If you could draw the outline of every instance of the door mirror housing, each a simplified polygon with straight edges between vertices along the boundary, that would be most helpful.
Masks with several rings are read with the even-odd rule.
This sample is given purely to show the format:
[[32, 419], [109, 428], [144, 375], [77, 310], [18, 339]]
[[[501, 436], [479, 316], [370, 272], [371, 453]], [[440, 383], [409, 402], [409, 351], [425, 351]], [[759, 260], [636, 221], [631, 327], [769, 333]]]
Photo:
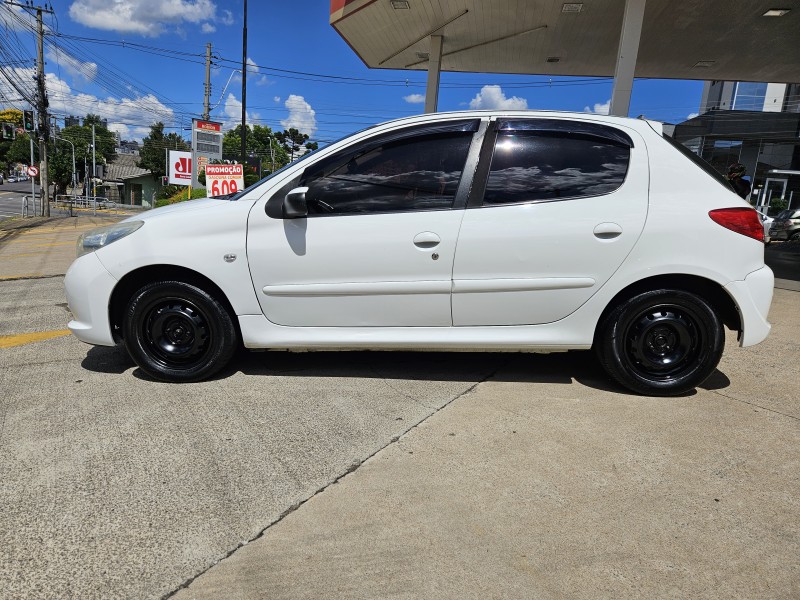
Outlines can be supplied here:
[[306, 217], [308, 212], [306, 197], [309, 187], [298, 187], [291, 190], [286, 196], [282, 205], [282, 212], [283, 218], [290, 219]]

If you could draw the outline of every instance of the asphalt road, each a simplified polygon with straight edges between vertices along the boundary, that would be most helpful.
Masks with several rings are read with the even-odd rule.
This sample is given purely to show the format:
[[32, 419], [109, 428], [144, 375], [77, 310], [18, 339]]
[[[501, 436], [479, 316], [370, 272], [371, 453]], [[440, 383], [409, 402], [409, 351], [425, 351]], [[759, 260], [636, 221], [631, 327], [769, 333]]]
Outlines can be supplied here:
[[720, 368], [696, 393], [673, 399], [634, 397], [610, 383], [588, 352], [548, 355], [480, 353], [243, 353], [213, 381], [176, 386], [147, 379], [120, 348], [90, 347], [69, 336], [62, 275], [74, 252], [74, 237], [101, 217], [82, 216], [4, 231], [0, 237], [0, 565], [0, 598], [272, 598], [693, 597], [793, 598], [800, 594], [800, 529], [800, 411], [795, 382], [800, 349], [800, 293], [776, 289], [770, 338], [756, 347], [739, 349], [731, 333]]
[[785, 242], [774, 242], [765, 248], [765, 262], [773, 271], [776, 278], [796, 281], [800, 281], [800, 242], [796, 241], [789, 241]]
[[[7, 218], [21, 216], [22, 210], [23, 196], [31, 196], [31, 181], [10, 183], [6, 179], [0, 187], [0, 221]], [[38, 194], [40, 190], [38, 185], [36, 185], [36, 193]]]

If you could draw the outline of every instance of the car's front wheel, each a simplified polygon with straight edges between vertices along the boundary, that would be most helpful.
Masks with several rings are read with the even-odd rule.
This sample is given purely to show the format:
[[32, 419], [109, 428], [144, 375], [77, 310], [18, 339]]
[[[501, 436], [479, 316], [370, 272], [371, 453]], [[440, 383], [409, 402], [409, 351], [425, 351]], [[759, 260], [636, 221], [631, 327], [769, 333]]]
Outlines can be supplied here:
[[720, 318], [704, 298], [685, 291], [662, 289], [639, 294], [620, 303], [608, 314], [600, 325], [595, 343], [595, 350], [602, 365], [611, 377], [627, 388], [640, 394], [664, 396], [681, 394], [693, 389], [707, 379], [719, 363], [724, 347], [724, 330]]
[[132, 295], [126, 310], [123, 328], [125, 346], [134, 361], [149, 375], [162, 381], [191, 382], [206, 379], [224, 367], [230, 360], [238, 344], [238, 334], [230, 313], [220, 301], [199, 287], [181, 281], [164, 281], [147, 284]]

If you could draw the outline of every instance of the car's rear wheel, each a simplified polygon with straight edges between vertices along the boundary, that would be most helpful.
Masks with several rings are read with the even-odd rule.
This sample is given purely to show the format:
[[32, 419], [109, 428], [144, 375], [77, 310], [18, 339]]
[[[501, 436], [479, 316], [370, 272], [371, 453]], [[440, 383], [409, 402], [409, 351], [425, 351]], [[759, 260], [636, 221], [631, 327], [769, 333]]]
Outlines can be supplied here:
[[228, 364], [238, 344], [238, 334], [231, 315], [223, 304], [204, 290], [192, 284], [176, 281], [166, 281], [147, 284], [134, 293], [127, 307], [123, 327], [125, 345], [132, 358], [150, 376], [163, 381], [190, 382], [206, 379]]
[[598, 329], [595, 346], [599, 360], [611, 377], [627, 388], [640, 394], [664, 396], [681, 394], [693, 389], [707, 379], [719, 363], [724, 347], [724, 330], [720, 318], [710, 305], [701, 297], [686, 291], [663, 289], [639, 294], [620, 303], [606, 316]]

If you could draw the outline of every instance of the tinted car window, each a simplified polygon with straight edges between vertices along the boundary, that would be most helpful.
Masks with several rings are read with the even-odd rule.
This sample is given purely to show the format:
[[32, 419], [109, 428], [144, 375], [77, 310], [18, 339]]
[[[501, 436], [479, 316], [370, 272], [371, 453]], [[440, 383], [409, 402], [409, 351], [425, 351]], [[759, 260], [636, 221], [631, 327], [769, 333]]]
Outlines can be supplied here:
[[483, 203], [489, 205], [584, 197], [610, 193], [622, 185], [628, 169], [630, 154], [630, 145], [612, 139], [580, 134], [546, 131], [499, 131], [493, 155]]
[[339, 154], [312, 167], [304, 175], [299, 185], [309, 187], [306, 197], [309, 214], [351, 214], [446, 209], [452, 207], [472, 137], [472, 132], [451, 132], [423, 135], [389, 140], [379, 145], [373, 145]]

